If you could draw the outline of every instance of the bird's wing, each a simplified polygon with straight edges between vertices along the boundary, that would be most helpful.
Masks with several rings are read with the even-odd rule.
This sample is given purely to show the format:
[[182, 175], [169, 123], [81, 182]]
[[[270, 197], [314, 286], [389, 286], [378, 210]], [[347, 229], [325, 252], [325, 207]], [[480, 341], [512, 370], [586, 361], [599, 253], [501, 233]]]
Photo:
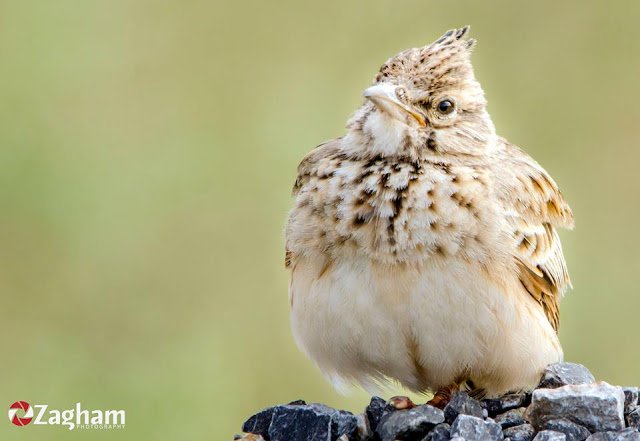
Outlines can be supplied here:
[[340, 142], [341, 138], [337, 138], [326, 142], [319, 145], [309, 152], [302, 160], [298, 166], [296, 179], [292, 191], [293, 195], [295, 196], [303, 185], [308, 181], [310, 176], [317, 172], [318, 166], [323, 159], [328, 159], [340, 151]]
[[557, 333], [559, 325], [559, 301], [562, 294], [571, 284], [556, 227], [573, 228], [574, 222], [572, 213], [556, 184], [543, 168], [528, 155], [517, 147], [504, 141], [504, 148], [501, 152], [497, 166], [500, 167], [500, 179], [496, 179], [496, 189], [503, 203], [507, 217], [511, 224], [517, 245], [514, 253], [520, 281], [528, 293], [542, 306], [547, 318]]
[[[313, 176], [317, 174], [324, 163], [339, 153], [340, 147], [340, 142], [341, 138], [337, 138], [319, 145], [309, 152], [302, 160], [298, 166], [296, 179], [291, 193], [296, 197], [300, 190], [309, 180]], [[290, 269], [294, 257], [293, 252], [287, 247], [285, 250], [285, 267]]]

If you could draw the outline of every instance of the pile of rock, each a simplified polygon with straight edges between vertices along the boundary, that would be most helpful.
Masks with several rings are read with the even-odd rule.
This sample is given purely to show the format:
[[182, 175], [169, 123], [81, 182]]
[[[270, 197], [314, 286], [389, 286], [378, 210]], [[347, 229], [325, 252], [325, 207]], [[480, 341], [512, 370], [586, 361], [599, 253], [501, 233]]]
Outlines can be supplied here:
[[638, 388], [612, 386], [604, 382], [597, 382], [584, 366], [571, 363], [563, 363], [548, 366], [539, 385], [532, 393], [510, 394], [498, 398], [477, 400], [462, 392], [456, 393], [443, 411], [428, 405], [421, 405], [400, 411], [379, 397], [373, 397], [363, 414], [357, 415], [320, 404], [310, 404], [300, 401], [265, 409], [248, 419], [243, 426], [244, 435], [239, 435], [236, 439], [263, 441], [489, 441], [497, 440], [533, 441], [640, 441], [640, 406]]

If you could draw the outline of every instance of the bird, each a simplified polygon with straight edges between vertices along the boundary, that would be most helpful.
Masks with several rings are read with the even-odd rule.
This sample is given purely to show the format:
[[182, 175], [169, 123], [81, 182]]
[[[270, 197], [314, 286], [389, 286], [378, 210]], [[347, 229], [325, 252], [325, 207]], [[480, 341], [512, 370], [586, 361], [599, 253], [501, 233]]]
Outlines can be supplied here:
[[574, 227], [573, 213], [554, 180], [531, 156], [496, 133], [483, 90], [474, 73], [471, 56], [476, 43], [466, 27], [450, 30], [429, 45], [405, 50], [386, 60], [363, 93], [364, 101], [348, 120], [345, 134], [315, 147], [300, 161], [293, 190], [294, 203], [285, 227], [285, 265], [290, 275], [289, 292], [291, 327], [296, 343], [339, 391], [358, 385], [373, 391], [395, 382], [417, 393], [434, 394], [428, 403], [443, 408], [456, 391], [466, 391], [474, 397], [495, 397], [505, 393], [527, 391], [536, 386], [546, 366], [564, 359], [559, 337], [559, 301], [571, 284], [557, 229]]

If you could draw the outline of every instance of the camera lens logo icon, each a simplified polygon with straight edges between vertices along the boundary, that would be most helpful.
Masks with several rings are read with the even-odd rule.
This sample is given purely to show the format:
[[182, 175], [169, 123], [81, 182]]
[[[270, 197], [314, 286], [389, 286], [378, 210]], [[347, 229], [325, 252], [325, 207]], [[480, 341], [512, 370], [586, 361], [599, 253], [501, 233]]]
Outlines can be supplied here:
[[[8, 413], [9, 420], [16, 426], [25, 426], [29, 424], [32, 420], [34, 415], [33, 407], [28, 403], [24, 401], [17, 401], [12, 404], [9, 408]], [[24, 415], [20, 416], [18, 414], [19, 412]]]

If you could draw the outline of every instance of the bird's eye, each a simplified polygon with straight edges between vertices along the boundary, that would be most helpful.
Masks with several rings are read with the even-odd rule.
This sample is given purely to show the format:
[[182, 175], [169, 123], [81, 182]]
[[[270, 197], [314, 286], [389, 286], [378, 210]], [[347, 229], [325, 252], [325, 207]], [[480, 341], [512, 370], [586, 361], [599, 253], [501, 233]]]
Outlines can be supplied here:
[[455, 105], [453, 101], [449, 99], [444, 99], [440, 101], [439, 101], [436, 107], [439, 113], [443, 114], [444, 115], [448, 115], [452, 113], [455, 109]]

